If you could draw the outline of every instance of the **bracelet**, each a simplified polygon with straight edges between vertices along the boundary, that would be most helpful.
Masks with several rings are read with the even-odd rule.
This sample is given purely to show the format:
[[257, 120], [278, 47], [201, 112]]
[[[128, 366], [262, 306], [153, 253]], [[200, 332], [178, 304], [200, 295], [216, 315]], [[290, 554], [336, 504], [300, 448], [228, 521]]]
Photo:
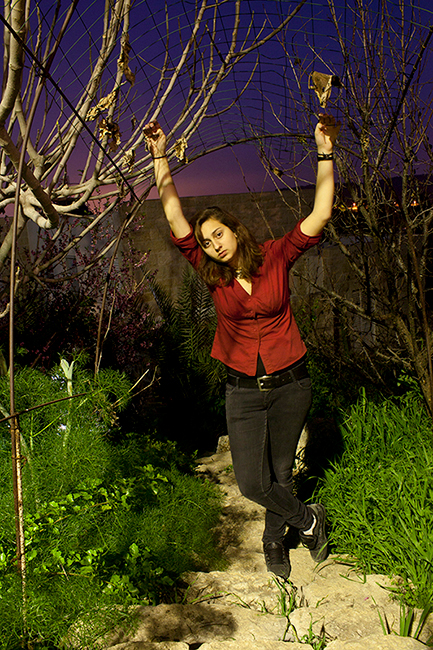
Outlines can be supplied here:
[[317, 159], [318, 161], [327, 160], [333, 160], [333, 152], [329, 153], [317, 153]]
[[167, 157], [167, 155], [165, 155], [161, 156], [153, 157], [153, 160], [162, 159]]

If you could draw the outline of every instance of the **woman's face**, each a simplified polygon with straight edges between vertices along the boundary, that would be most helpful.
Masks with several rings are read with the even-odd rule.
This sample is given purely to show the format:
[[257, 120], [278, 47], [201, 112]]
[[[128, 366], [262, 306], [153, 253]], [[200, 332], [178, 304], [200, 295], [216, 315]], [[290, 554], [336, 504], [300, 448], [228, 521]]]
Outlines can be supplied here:
[[213, 259], [222, 262], [235, 266], [236, 262], [238, 247], [237, 239], [234, 233], [230, 228], [213, 218], [210, 218], [202, 224], [201, 229], [203, 240], [202, 247], [206, 254]]

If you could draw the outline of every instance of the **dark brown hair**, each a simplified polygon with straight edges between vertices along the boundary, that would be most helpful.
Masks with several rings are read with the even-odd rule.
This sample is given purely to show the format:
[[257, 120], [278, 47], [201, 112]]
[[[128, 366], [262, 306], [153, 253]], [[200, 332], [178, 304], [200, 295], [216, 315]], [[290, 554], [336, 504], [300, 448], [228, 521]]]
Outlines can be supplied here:
[[[195, 215], [191, 222], [194, 229], [194, 234], [198, 242], [202, 247], [204, 242], [201, 228], [204, 223], [210, 219], [214, 219], [226, 226], [234, 233], [237, 239], [239, 268], [242, 269], [242, 277], [251, 281], [252, 275], [256, 272], [263, 262], [263, 254], [261, 248], [252, 234], [237, 218], [219, 207], [212, 206], [201, 211]], [[235, 276], [235, 270], [226, 263], [216, 261], [205, 254], [200, 263], [198, 270], [204, 281], [211, 286], [222, 284], [226, 287]]]

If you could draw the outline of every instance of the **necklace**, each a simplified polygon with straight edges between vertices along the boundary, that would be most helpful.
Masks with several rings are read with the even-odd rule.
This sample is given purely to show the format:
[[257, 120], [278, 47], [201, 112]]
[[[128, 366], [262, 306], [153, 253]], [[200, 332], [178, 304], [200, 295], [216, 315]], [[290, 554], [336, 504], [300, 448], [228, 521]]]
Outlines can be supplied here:
[[241, 269], [235, 269], [234, 272], [235, 277], [237, 278], [241, 278], [243, 274], [243, 270]]

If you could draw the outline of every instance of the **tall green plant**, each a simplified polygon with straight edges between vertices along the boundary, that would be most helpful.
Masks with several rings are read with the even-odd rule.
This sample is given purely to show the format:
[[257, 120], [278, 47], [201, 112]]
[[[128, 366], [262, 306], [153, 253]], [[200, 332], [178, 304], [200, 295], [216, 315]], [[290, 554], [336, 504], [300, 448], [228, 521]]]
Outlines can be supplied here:
[[182, 285], [178, 300], [174, 302], [156, 282], [152, 283], [153, 293], [163, 318], [163, 322], [159, 332], [157, 359], [160, 370], [159, 399], [163, 400], [164, 408], [160, 422], [167, 436], [179, 440], [189, 449], [209, 450], [215, 447], [217, 437], [225, 432], [224, 405], [223, 391], [225, 379], [225, 370], [222, 364], [210, 356], [217, 320], [216, 314], [211, 296], [206, 286], [199, 276], [188, 267], [184, 273]]
[[321, 482], [318, 496], [326, 506], [332, 528], [331, 539], [336, 550], [353, 555], [361, 569], [367, 572], [378, 572], [401, 576], [404, 586], [400, 593], [406, 604], [423, 608], [433, 600], [433, 547], [431, 543], [431, 531], [433, 527], [433, 451], [430, 439], [431, 423], [419, 393], [411, 392], [398, 399], [388, 399], [377, 405], [366, 399], [365, 392], [346, 415], [342, 428], [345, 449], [341, 458], [332, 465]]
[[206, 388], [210, 395], [215, 391], [219, 392], [221, 383], [225, 378], [225, 373], [222, 365], [210, 357], [213, 340], [217, 324], [217, 316], [211, 296], [205, 284], [197, 273], [188, 266], [184, 272], [180, 293], [177, 301], [173, 301], [165, 290], [156, 282], [152, 282], [153, 294], [164, 319], [165, 333], [172, 341], [177, 350], [180, 359], [188, 368], [197, 372], [204, 379]]
[[[216, 563], [212, 530], [219, 515], [219, 499], [214, 489], [190, 474], [186, 476], [177, 468], [178, 451], [173, 443], [164, 445], [148, 438], [145, 445], [139, 447], [133, 435], [124, 435], [124, 443], [112, 444], [113, 432], [119, 428], [118, 412], [128, 404], [130, 383], [122, 373], [102, 369], [96, 378], [81, 368], [78, 360], [70, 364], [64, 362], [49, 375], [30, 369], [21, 369], [16, 378], [17, 409], [23, 411], [41, 403], [46, 406], [22, 413], [22, 435], [26, 456], [23, 470], [27, 567], [27, 599], [25, 641], [21, 617], [9, 612], [18, 610], [14, 539], [14, 516], [10, 471], [10, 442], [7, 423], [0, 423], [0, 612], [1, 648], [38, 647], [38, 643], [57, 645], [73, 624], [87, 613], [93, 625], [76, 624], [81, 636], [78, 645], [92, 645], [99, 633], [126, 615], [123, 606], [131, 602], [152, 603], [175, 597], [178, 578], [183, 571], [209, 567]], [[0, 404], [7, 395], [7, 378], [0, 378]], [[53, 402], [66, 395], [74, 399]]]

